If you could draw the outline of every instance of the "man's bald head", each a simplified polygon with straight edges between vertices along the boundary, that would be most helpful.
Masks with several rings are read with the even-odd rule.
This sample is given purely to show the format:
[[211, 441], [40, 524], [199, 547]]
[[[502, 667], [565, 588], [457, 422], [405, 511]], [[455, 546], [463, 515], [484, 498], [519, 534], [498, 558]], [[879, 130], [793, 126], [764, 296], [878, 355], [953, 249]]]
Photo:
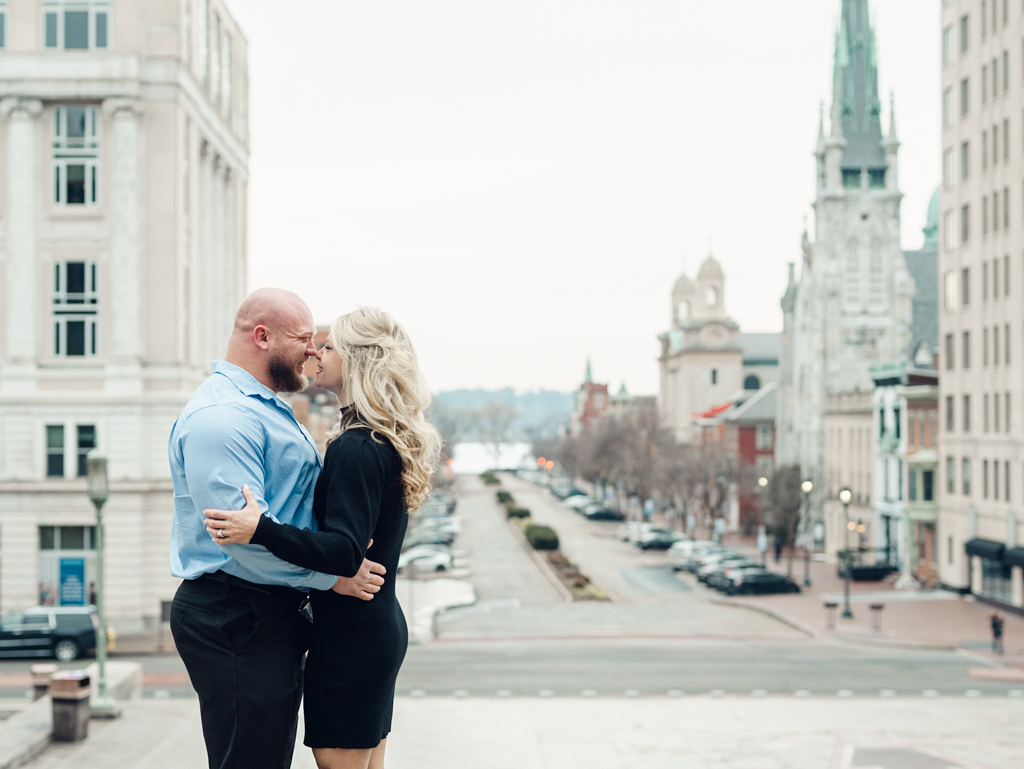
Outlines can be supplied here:
[[308, 383], [302, 372], [305, 361], [317, 354], [313, 341], [316, 330], [311, 312], [303, 300], [292, 292], [271, 288], [264, 288], [253, 292], [244, 299], [236, 311], [234, 326], [228, 345], [226, 360], [247, 370], [261, 382], [276, 392], [292, 392], [304, 389]]
[[290, 323], [307, 321], [311, 319], [311, 313], [305, 302], [297, 295], [289, 291], [273, 288], [262, 288], [252, 292], [243, 300], [236, 311], [233, 333], [247, 335], [257, 326], [265, 326], [270, 329], [277, 329]]

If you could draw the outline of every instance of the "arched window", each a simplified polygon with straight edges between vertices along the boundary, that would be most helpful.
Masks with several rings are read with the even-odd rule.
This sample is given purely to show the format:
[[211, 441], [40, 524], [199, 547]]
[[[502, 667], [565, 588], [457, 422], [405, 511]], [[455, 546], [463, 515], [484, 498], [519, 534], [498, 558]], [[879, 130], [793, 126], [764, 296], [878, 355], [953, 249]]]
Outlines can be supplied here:
[[718, 289], [714, 286], [707, 286], [705, 296], [707, 306], [712, 307], [717, 306], [718, 300]]
[[745, 378], [744, 383], [744, 390], [759, 390], [761, 385], [759, 378], [755, 375], [750, 375]]

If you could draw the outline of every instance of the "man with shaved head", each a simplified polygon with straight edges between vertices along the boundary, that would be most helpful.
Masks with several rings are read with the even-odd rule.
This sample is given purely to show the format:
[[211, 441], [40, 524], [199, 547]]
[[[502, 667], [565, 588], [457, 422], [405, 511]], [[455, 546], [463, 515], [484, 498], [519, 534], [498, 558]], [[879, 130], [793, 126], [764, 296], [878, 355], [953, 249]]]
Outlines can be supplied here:
[[240, 484], [248, 485], [266, 515], [278, 522], [313, 529], [312, 493], [322, 464], [316, 444], [279, 393], [303, 391], [308, 382], [302, 371], [307, 360], [317, 355], [313, 340], [316, 329], [308, 306], [294, 293], [270, 288], [254, 291], [239, 305], [224, 361], [213, 361], [213, 374], [199, 387], [171, 430], [169, 449], [175, 499], [170, 555], [171, 573], [183, 579], [172, 604], [171, 627], [175, 642], [199, 697], [210, 768], [288, 769], [293, 754], [302, 684], [302, 665], [312, 629], [306, 609], [309, 589], [329, 590], [370, 601], [379, 589], [383, 567], [366, 560], [355, 578], [347, 579], [298, 568], [279, 559], [259, 545], [216, 545], [204, 527], [204, 509], [239, 509], [245, 506]]

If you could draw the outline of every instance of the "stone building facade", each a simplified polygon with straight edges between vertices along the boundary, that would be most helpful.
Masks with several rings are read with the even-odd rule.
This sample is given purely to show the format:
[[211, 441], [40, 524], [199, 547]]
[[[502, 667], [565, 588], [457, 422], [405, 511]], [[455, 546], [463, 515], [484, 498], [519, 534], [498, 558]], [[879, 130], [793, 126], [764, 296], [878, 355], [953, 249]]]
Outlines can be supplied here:
[[941, 84], [943, 176], [939, 216], [940, 312], [940, 439], [938, 519], [938, 566], [941, 583], [1021, 610], [1024, 606], [1024, 540], [1018, 522], [1024, 499], [1024, 309], [1024, 222], [1021, 197], [1024, 157], [1020, 149], [1024, 95], [1020, 61], [1024, 19], [1020, 4], [953, 0], [941, 4], [942, 42]]
[[94, 579], [93, 510], [85, 495], [84, 456], [95, 445], [108, 453], [112, 495], [107, 505], [107, 608], [113, 624], [126, 630], [154, 620], [175, 589], [167, 564], [173, 498], [165, 444], [174, 419], [208, 371], [211, 358], [222, 357], [234, 310], [245, 292], [248, 141], [246, 40], [221, 0], [10, 0], [0, 4], [4, 32], [0, 54], [0, 359], [0, 612], [20, 609], [40, 602], [79, 603], [83, 597], [68, 585]]
[[911, 344], [912, 301], [916, 290], [900, 245], [900, 201], [897, 160], [899, 144], [893, 110], [885, 137], [882, 132], [875, 38], [868, 14], [868, 0], [843, 0], [835, 50], [833, 95], [828, 133], [822, 116], [815, 156], [816, 198], [814, 204], [814, 240], [805, 232], [802, 243], [802, 267], [798, 278], [791, 267], [789, 287], [783, 299], [784, 323], [779, 391], [777, 463], [799, 463], [804, 476], [815, 482], [811, 508], [821, 509], [821, 493], [825, 488], [825, 413], [830, 398], [841, 394], [872, 391], [871, 366], [904, 359]]

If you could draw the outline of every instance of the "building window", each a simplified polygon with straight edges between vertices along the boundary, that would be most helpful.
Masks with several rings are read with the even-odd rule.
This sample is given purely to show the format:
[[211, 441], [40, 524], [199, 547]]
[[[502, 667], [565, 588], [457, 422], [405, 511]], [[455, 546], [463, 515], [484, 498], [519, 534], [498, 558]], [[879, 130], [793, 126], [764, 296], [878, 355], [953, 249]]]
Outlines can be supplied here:
[[970, 496], [971, 492], [971, 484], [970, 459], [966, 458], [962, 458], [961, 468], [962, 480], [962, 494], [965, 496]]
[[983, 329], [983, 367], [988, 367], [989, 338], [988, 329], [987, 327]]
[[4, 49], [6, 46], [6, 11], [7, 9], [6, 2], [0, 2], [0, 49]]
[[954, 414], [954, 396], [946, 396], [946, 423], [945, 428], [947, 432], [953, 432], [955, 423]]
[[983, 394], [983, 432], [989, 432], [989, 394]]
[[1009, 226], [1009, 212], [1010, 208], [1009, 203], [1009, 188], [1004, 186], [1003, 197], [1003, 226], [1006, 230]]
[[988, 87], [988, 69], [987, 65], [982, 65], [981, 74], [981, 84], [982, 82], [981, 91], [982, 102], [984, 105], [987, 101]]
[[[965, 180], [969, 178], [970, 168], [970, 147], [969, 142], [963, 142], [961, 145], [961, 180]], [[986, 144], [983, 141], [983, 150]]]
[[953, 125], [954, 103], [953, 89], [951, 87], [945, 89], [943, 93], [943, 123], [944, 127], [950, 127]]
[[964, 331], [962, 335], [962, 369], [970, 369], [970, 331]]
[[949, 370], [954, 370], [954, 336], [951, 334], [947, 334], [945, 338], [945, 347], [946, 369]]
[[998, 365], [999, 363], [1000, 348], [999, 335], [999, 326], [994, 326], [992, 330], [993, 332], [993, 365]]
[[969, 205], [963, 205], [961, 208], [961, 235], [960, 239], [961, 243], [966, 243], [969, 239]]
[[744, 390], [751, 390], [755, 391], [760, 389], [760, 380], [758, 376], [754, 375], [748, 375], [744, 381]]
[[53, 158], [54, 202], [60, 205], [95, 205], [98, 200], [98, 171], [99, 115], [97, 107], [66, 106], [54, 108]]
[[969, 16], [966, 15], [960, 18], [959, 32], [960, 52], [961, 54], [966, 53], [969, 47]]
[[1010, 260], [1009, 255], [1004, 255], [1003, 272], [1003, 292], [1004, 296], [1009, 296], [1010, 292]]
[[1010, 327], [1008, 323], [1004, 327], [1004, 364], [1009, 365], [1010, 361]]
[[982, 236], [989, 234], [988, 233], [989, 200], [987, 196], [983, 196], [982, 201]]
[[1009, 158], [1010, 141], [1009, 140], [1009, 123], [1008, 119], [1004, 119], [1003, 126], [1003, 161], [1004, 163], [1008, 162]]
[[917, 471], [911, 468], [908, 472], [908, 501], [917, 501]]
[[946, 464], [947, 493], [951, 494], [955, 494], [955, 461], [953, 457], [947, 457]]
[[232, 87], [232, 37], [226, 33], [223, 37], [222, 51], [221, 49], [222, 59], [221, 69], [222, 75], [222, 82], [221, 89], [223, 94], [222, 101], [225, 110], [230, 114], [231, 109]]
[[96, 535], [94, 526], [39, 526], [39, 550], [93, 550], [96, 546]]
[[110, 0], [43, 0], [43, 22], [44, 47], [48, 49], [81, 50], [109, 48], [110, 13]]
[[1000, 415], [1000, 397], [998, 393], [993, 393], [993, 406], [994, 410], [993, 427], [994, 432], [999, 432], [1001, 420]]
[[963, 413], [962, 417], [963, 433], [970, 433], [970, 425], [971, 421], [970, 416], [970, 395], [962, 395], [962, 409]]
[[943, 65], [947, 66], [953, 63], [955, 58], [954, 47], [953, 28], [950, 26], [943, 28], [942, 39]]
[[997, 460], [993, 460], [993, 484], [992, 488], [993, 494], [993, 499], [998, 500], [1000, 487], [999, 478], [999, 463]]
[[943, 241], [944, 247], [948, 250], [955, 248], [954, 210], [949, 210], [943, 213]]
[[967, 116], [969, 109], [969, 78], [965, 78], [961, 81], [960, 88], [960, 111], [961, 117]]
[[210, 85], [214, 94], [214, 99], [217, 104], [221, 103], [222, 94], [221, 89], [222, 84], [221, 77], [221, 53], [222, 49], [221, 40], [221, 24], [219, 15], [215, 13], [212, 15], [211, 38], [210, 73]]
[[[981, 7], [981, 22], [980, 26], [981, 32], [981, 37], [984, 41], [987, 33], [987, 21], [988, 17], [987, 10], [987, 0], [982, 0]], [[993, 0], [993, 4], [994, 6], [995, 0]], [[993, 10], [993, 16], [995, 13]]]
[[998, 192], [993, 192], [993, 231], [998, 231], [999, 227], [1000, 201]]
[[1004, 501], [1008, 502], [1011, 501], [1010, 490], [1011, 490], [1010, 479], [1010, 464], [1007, 460], [1004, 464]]
[[921, 497], [922, 501], [934, 501], [934, 471], [930, 470], [924, 470], [922, 473], [922, 482], [921, 487], [922, 495]]
[[992, 64], [992, 97], [994, 101], [997, 97], [998, 91], [998, 59], [993, 57]]
[[946, 149], [943, 154], [943, 185], [946, 189], [953, 187], [954, 177], [954, 153], [952, 149]]
[[1009, 56], [1008, 51], [1004, 50], [1003, 55], [1003, 89], [1004, 93], [1008, 91], [1009, 85]]
[[1007, 604], [1012, 603], [1012, 566], [1001, 561], [997, 561], [982, 557], [982, 583], [981, 596]]
[[760, 451], [768, 450], [772, 450], [772, 431], [773, 429], [771, 425], [760, 425], [757, 427], [756, 440], [756, 449]]
[[87, 470], [86, 457], [90, 450], [96, 448], [96, 430], [95, 425], [77, 425], [77, 477], [83, 478], [87, 476]]
[[1006, 392], [1004, 396], [1004, 414], [1005, 426], [1004, 430], [1007, 434], [1011, 432], [1011, 406], [1010, 393]]
[[46, 467], [46, 476], [52, 478], [64, 478], [64, 453], [65, 449], [63, 425], [46, 425], [46, 444], [47, 448]]
[[970, 277], [969, 268], [963, 268], [961, 272], [961, 283], [960, 287], [961, 301], [961, 305], [968, 305], [970, 300]]
[[[999, 259], [994, 259], [992, 265], [992, 293], [993, 299], [997, 299], [999, 294]], [[982, 290], [987, 293], [987, 284]], [[985, 263], [985, 269], [987, 273], [987, 263]]]
[[58, 262], [54, 267], [53, 318], [54, 340], [54, 355], [65, 357], [91, 357], [97, 354], [98, 299], [97, 280], [97, 267], [95, 262], [70, 262]]
[[955, 271], [949, 269], [944, 276], [944, 304], [946, 310], [955, 310], [958, 305], [958, 289], [956, 275]]

